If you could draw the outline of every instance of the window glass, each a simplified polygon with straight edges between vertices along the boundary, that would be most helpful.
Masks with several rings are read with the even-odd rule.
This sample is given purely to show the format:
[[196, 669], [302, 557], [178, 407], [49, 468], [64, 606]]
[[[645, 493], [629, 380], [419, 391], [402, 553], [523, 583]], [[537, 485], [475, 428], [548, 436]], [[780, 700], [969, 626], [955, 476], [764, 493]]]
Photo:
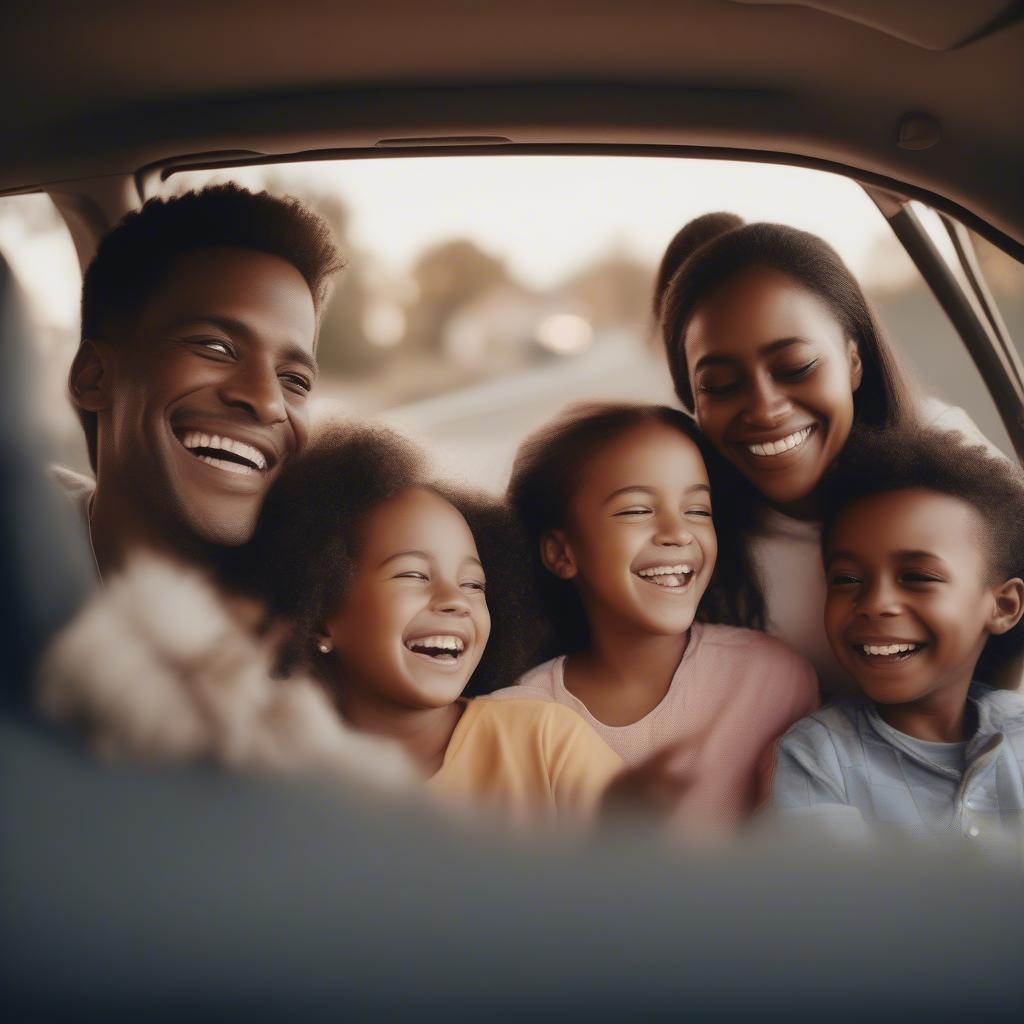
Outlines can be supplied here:
[[51, 452], [63, 464], [87, 473], [88, 462], [80, 426], [67, 397], [67, 373], [79, 340], [79, 308], [81, 276], [75, 249], [67, 228], [48, 196], [41, 193], [0, 197], [0, 250], [8, 262], [25, 296], [32, 338], [38, 349], [37, 357], [40, 420], [49, 437]]
[[981, 269], [1018, 354], [1024, 361], [1024, 265], [972, 231], [971, 235]]
[[710, 210], [732, 210], [748, 220], [778, 220], [819, 234], [837, 249], [865, 286], [894, 342], [931, 394], [965, 408], [981, 429], [1008, 453], [1010, 448], [986, 390], [956, 334], [872, 202], [854, 182], [826, 173], [769, 165], [657, 158], [480, 156], [400, 158], [295, 164], [175, 174], [163, 185], [166, 195], [228, 179], [305, 199], [330, 220], [349, 259], [325, 318], [321, 341], [322, 382], [316, 408], [320, 415], [380, 415], [433, 444], [448, 465], [494, 488], [503, 483], [519, 438], [574, 398], [623, 398], [652, 402], [673, 400], [657, 344], [651, 345], [650, 294], [654, 272], [666, 244], [686, 221]]

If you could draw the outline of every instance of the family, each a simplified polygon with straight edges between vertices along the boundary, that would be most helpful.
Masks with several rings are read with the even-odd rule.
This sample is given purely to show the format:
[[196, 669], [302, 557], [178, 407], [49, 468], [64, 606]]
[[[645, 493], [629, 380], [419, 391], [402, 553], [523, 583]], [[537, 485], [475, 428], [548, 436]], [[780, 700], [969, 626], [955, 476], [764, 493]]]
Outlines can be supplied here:
[[249, 607], [251, 631], [273, 646], [275, 686], [300, 673], [313, 678], [346, 728], [395, 743], [439, 800], [490, 808], [513, 818], [588, 821], [598, 816], [640, 812], [691, 834], [730, 835], [755, 817], [843, 832], [984, 838], [1024, 829], [1024, 695], [1017, 691], [1024, 640], [1024, 474], [989, 446], [963, 412], [916, 393], [850, 271], [823, 239], [793, 228], [710, 213], [683, 227], [667, 249], [655, 282], [653, 305], [680, 407], [599, 403], [571, 406], [521, 442], [503, 501], [440, 481], [416, 443], [373, 423], [338, 425], [310, 435], [308, 401], [315, 384], [317, 329], [331, 277], [344, 265], [325, 224], [300, 203], [225, 185], [145, 204], [104, 238], [83, 282], [81, 340], [68, 385], [85, 432], [95, 480], [55, 470], [81, 517], [99, 579], [110, 587], [141, 550], [208, 572], [228, 599]]

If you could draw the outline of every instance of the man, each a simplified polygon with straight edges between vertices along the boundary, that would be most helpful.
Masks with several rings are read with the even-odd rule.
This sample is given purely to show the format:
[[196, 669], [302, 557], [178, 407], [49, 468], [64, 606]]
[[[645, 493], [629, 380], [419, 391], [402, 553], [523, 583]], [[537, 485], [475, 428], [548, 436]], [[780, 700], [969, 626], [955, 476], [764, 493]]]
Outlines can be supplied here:
[[246, 542], [252, 530], [264, 493], [280, 466], [306, 443], [308, 421], [307, 401], [316, 376], [315, 345], [329, 278], [343, 265], [327, 224], [299, 203], [224, 185], [166, 200], [152, 200], [127, 217], [103, 240], [83, 282], [82, 340], [70, 371], [69, 390], [83, 425], [96, 480], [94, 490], [65, 471], [57, 475], [77, 496], [87, 520], [96, 568], [101, 577], [119, 567], [130, 549], [142, 546], [195, 563], [210, 564], [223, 549]]

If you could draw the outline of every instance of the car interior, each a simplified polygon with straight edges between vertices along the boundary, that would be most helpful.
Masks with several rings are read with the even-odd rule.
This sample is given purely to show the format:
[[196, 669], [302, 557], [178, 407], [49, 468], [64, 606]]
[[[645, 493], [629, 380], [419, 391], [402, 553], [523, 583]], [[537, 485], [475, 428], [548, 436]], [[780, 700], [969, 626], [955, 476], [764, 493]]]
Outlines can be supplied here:
[[[920, 306], [882, 308], [894, 334], [926, 308], [906, 352], [914, 370], [970, 415], [1007, 457], [1024, 463], [1024, 139], [1012, 97], [1024, 92], [1024, 6], [1017, 0], [885, 4], [870, 0], [520, 0], [226, 2], [147, 5], [91, 0], [6, 11], [0, 45], [5, 102], [0, 109], [0, 459], [6, 662], [0, 719], [0, 975], [13, 1020], [371, 1018], [421, 1014], [498, 1019], [694, 1015], [710, 1018], [936, 1019], [1024, 1010], [1017, 962], [1024, 943], [1021, 864], [989, 864], [966, 852], [858, 851], [765, 835], [724, 851], [676, 850], [646, 829], [618, 830], [587, 843], [561, 835], [524, 841], [439, 821], [417, 806], [379, 806], [357, 791], [229, 776], [204, 766], [175, 771], [101, 762], [39, 721], [32, 707], [32, 672], [48, 642], [92, 593], [90, 558], [47, 474], [48, 463], [75, 459], [49, 420], [40, 382], [67, 372], [24, 289], [25, 250], [3, 233], [5, 210], [38, 201], [86, 268], [102, 235], [147, 199], [226, 179], [323, 201], [325, 180], [352, 190], [392, 172], [409, 206], [458, 206], [479, 179], [481, 207], [508, 204], [528, 229], [570, 235], [595, 196], [572, 182], [613, 180], [612, 161], [637, 169], [627, 188], [652, 194], [662, 167], [680, 176], [667, 184], [699, 213], [716, 208], [699, 187], [712, 176], [739, 190], [748, 173], [790, 172], [796, 210], [808, 175], [833, 182], [818, 214], [825, 234], [839, 202], [882, 229], [923, 295]], [[482, 299], [449, 325], [438, 378], [392, 360], [390, 307], [411, 308], [396, 276], [366, 275], [357, 318], [369, 340], [365, 365], [338, 359], [321, 415], [369, 414], [403, 427], [496, 491], [519, 438], [569, 397], [647, 397], [664, 374], [651, 349], [647, 302], [653, 251], [636, 258], [626, 312], [600, 320], [585, 298], [606, 286], [598, 275], [576, 289], [509, 273], [503, 292], [531, 305], [526, 355], [507, 356], [512, 343], [462, 344], [476, 326], [508, 319], [508, 305]], [[348, 279], [359, 281], [358, 210], [336, 213], [351, 228]], [[635, 197], [606, 188], [604, 202], [633, 218]], [[457, 183], [445, 199], [422, 183], [448, 176]], [[521, 178], [520, 207], [508, 198], [509, 176]], [[402, 231], [382, 215], [380, 233]], [[516, 271], [514, 250], [498, 256]]]

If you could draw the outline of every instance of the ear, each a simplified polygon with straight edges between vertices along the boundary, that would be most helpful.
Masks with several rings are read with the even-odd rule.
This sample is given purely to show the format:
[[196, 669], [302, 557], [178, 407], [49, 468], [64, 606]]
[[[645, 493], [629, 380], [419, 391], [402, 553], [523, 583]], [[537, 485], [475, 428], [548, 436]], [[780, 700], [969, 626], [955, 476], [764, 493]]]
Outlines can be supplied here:
[[992, 592], [994, 600], [993, 610], [988, 623], [989, 632], [996, 635], [1005, 634], [1020, 622], [1024, 612], [1024, 580], [1018, 577], [1014, 577], [995, 587]]
[[545, 568], [560, 579], [569, 580], [577, 576], [577, 567], [567, 538], [564, 532], [560, 530], [552, 530], [543, 535], [540, 542], [540, 555]]
[[858, 345], [852, 340], [848, 340], [848, 356], [850, 365], [851, 391], [857, 391], [862, 381], [863, 371], [863, 366]]
[[88, 340], [83, 340], [73, 360], [69, 375], [69, 391], [75, 406], [86, 412], [99, 412], [109, 407], [110, 375], [103, 352], [97, 344]]

